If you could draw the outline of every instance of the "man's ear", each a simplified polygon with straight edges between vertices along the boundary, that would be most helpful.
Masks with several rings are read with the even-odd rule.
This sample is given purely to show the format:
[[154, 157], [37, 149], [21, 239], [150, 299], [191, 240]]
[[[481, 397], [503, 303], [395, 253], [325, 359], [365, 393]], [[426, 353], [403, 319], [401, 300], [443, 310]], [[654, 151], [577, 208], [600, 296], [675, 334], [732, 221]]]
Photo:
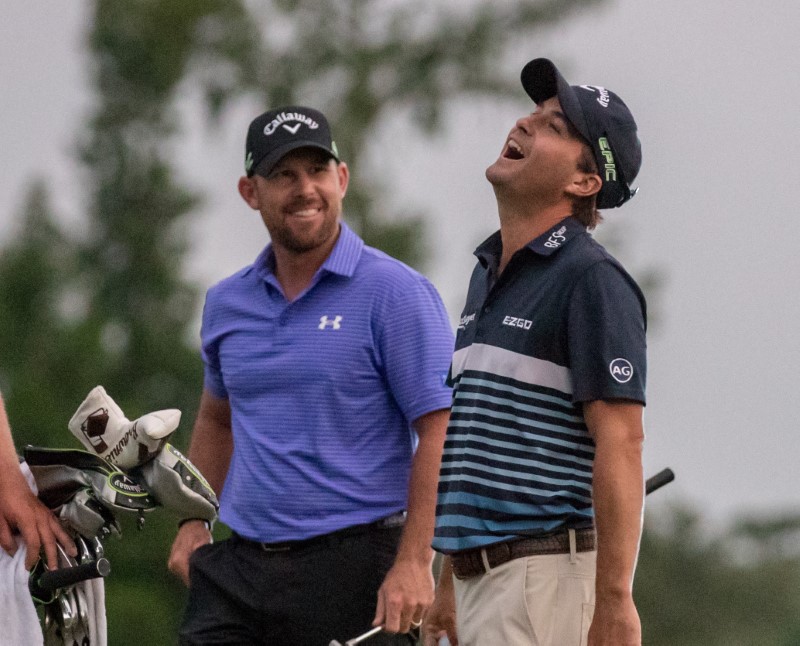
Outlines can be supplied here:
[[259, 209], [259, 205], [256, 193], [255, 181], [255, 177], [251, 178], [245, 176], [241, 176], [238, 182], [238, 189], [240, 194], [243, 199], [252, 209], [257, 210]]
[[603, 181], [597, 173], [585, 173], [578, 170], [572, 182], [567, 188], [567, 192], [574, 197], [590, 197], [597, 194], [603, 186]]
[[345, 162], [339, 162], [337, 165], [337, 171], [341, 193], [341, 196], [343, 199], [346, 193], [349, 182], [349, 170]]
[[595, 173], [589, 173], [577, 171], [572, 183], [567, 186], [566, 192], [572, 196], [578, 198], [589, 197], [598, 193], [602, 187], [602, 181], [600, 176]]

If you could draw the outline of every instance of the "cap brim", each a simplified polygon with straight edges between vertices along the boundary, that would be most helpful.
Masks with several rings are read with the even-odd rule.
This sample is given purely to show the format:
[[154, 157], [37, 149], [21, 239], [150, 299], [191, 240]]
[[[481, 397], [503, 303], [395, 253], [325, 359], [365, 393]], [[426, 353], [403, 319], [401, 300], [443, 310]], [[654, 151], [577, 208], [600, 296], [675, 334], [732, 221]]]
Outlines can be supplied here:
[[317, 142], [304, 140], [295, 140], [276, 149], [261, 159], [258, 163], [254, 165], [250, 175], [258, 174], [262, 176], [268, 175], [279, 161], [290, 152], [299, 148], [314, 148], [323, 151], [338, 162], [339, 158], [331, 149]]
[[579, 100], [575, 91], [564, 78], [550, 59], [539, 58], [533, 60], [526, 64], [521, 73], [521, 81], [524, 89], [537, 105], [550, 98], [557, 96], [562, 109], [566, 117], [581, 135], [589, 142], [591, 141], [588, 127]]

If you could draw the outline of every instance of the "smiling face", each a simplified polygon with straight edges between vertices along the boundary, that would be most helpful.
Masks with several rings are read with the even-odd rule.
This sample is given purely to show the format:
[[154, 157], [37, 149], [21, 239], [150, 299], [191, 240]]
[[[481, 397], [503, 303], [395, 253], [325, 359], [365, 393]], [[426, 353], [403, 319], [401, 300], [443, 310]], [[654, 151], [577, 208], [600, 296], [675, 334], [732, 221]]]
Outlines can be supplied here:
[[295, 255], [318, 251], [329, 251], [337, 239], [343, 198], [348, 184], [349, 174], [346, 164], [338, 163], [323, 151], [313, 148], [299, 148], [287, 154], [272, 169], [266, 178], [255, 174], [252, 178], [242, 177], [239, 181], [240, 194], [250, 207], [259, 211], [272, 239], [273, 246]]
[[578, 188], [576, 183], [584, 180], [585, 173], [578, 170], [578, 162], [584, 148], [588, 145], [566, 119], [556, 96], [539, 103], [534, 112], [519, 119], [509, 134], [500, 156], [486, 171], [486, 176], [495, 189], [497, 195], [518, 197], [538, 203], [551, 204], [570, 198], [576, 190], [585, 191], [586, 187]]

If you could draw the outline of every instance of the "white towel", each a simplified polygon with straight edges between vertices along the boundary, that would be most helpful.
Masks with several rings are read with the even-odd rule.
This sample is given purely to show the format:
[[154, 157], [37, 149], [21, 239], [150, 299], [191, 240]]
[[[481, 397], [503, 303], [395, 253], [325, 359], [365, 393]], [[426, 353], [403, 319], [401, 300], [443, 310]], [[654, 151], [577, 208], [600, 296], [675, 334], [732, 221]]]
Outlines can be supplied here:
[[26, 548], [18, 539], [19, 547], [14, 557], [9, 556], [5, 551], [0, 549], [0, 605], [3, 617], [0, 621], [0, 646], [43, 646], [43, 637], [37, 614], [28, 587], [28, 572], [25, 566]]
[[[43, 636], [38, 617], [28, 587], [29, 574], [25, 566], [26, 548], [17, 536], [18, 549], [14, 557], [9, 556], [4, 550], [0, 549], [0, 608], [2, 608], [2, 620], [0, 620], [0, 646], [43, 646]], [[35, 484], [26, 463], [22, 463], [21, 468], [32, 489], [35, 491]]]
[[[44, 638], [38, 616], [28, 588], [29, 573], [25, 567], [26, 547], [17, 537], [18, 549], [14, 557], [10, 557], [4, 550], [0, 549], [0, 606], [2, 610], [0, 622], [0, 646], [43, 646]], [[107, 632], [104, 581], [101, 577], [80, 583], [75, 587], [81, 589], [83, 602], [87, 605], [89, 624], [88, 641], [84, 642], [93, 646], [107, 646]], [[24, 462], [19, 466], [33, 492], [37, 491], [35, 482], [27, 464]], [[69, 594], [76, 594], [73, 589]]]

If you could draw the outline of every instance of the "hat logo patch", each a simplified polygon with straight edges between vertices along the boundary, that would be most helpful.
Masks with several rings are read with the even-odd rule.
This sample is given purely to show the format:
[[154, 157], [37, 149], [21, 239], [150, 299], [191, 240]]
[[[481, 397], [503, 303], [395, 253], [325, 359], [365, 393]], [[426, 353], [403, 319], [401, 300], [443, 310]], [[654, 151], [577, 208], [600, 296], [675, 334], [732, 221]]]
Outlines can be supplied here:
[[634, 371], [630, 362], [623, 358], [617, 358], [610, 363], [609, 368], [612, 377], [618, 382], [624, 384], [631, 380]]
[[617, 177], [616, 166], [613, 153], [606, 137], [600, 137], [598, 141], [600, 150], [605, 160], [604, 171], [605, 169], [605, 181], [616, 181]]
[[607, 108], [610, 102], [610, 96], [608, 91], [604, 88], [600, 86], [581, 85], [580, 87], [587, 90], [594, 92], [596, 91], [599, 95], [596, 100], [602, 107]]
[[[282, 112], [264, 127], [264, 134], [269, 137], [281, 126], [293, 135], [297, 133], [301, 125], [305, 124], [309, 129], [314, 130], [319, 129], [319, 124], [313, 119], [301, 113], [293, 112], [290, 113]], [[297, 122], [295, 126], [290, 126], [288, 122]]]

